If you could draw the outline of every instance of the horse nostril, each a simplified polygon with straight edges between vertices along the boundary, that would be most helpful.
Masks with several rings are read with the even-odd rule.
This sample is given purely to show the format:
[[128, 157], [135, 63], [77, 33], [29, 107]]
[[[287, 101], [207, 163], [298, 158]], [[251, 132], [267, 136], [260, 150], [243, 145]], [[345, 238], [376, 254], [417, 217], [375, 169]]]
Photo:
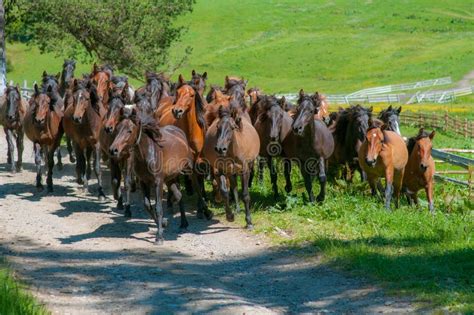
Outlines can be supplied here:
[[10, 120], [14, 120], [15, 116], [11, 115], [9, 115], [8, 118]]
[[118, 154], [118, 149], [116, 148], [110, 148], [109, 151], [109, 153], [113, 156]]
[[111, 126], [107, 126], [106, 125], [105, 130], [107, 133], [111, 133], [112, 131], [112, 127]]
[[376, 165], [375, 164], [375, 160], [371, 160], [366, 158], [366, 160], [365, 160], [367, 165], [372, 166]]

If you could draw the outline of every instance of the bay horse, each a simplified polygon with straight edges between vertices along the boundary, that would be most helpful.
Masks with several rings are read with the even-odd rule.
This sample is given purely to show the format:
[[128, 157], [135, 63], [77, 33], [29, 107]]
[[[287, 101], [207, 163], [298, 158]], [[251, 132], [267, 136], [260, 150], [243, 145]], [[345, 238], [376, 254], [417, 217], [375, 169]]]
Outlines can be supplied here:
[[[10, 164], [10, 168], [11, 172], [20, 172], [22, 169], [22, 159], [24, 147], [23, 138], [24, 140], [24, 132], [23, 123], [28, 107], [28, 102], [22, 98], [19, 85], [14, 86], [7, 86], [5, 93], [0, 99], [0, 125], [2, 125], [4, 130], [8, 146], [7, 155], [7, 163]], [[16, 138], [17, 156], [17, 160], [15, 164], [14, 157], [14, 141]]]
[[409, 156], [405, 171], [405, 175], [403, 179], [403, 187], [407, 196], [408, 201], [411, 205], [412, 201], [418, 206], [418, 199], [417, 194], [419, 190], [424, 189], [428, 200], [429, 211], [434, 214], [434, 200], [433, 195], [434, 185], [435, 163], [431, 155], [432, 146], [432, 142], [435, 135], [435, 130], [430, 133], [421, 128], [416, 136], [409, 139], [407, 146]]
[[[109, 85], [109, 92], [114, 90], [114, 94], [115, 93], [121, 94], [126, 105], [127, 104], [131, 104], [133, 103], [134, 95], [134, 91], [130, 86], [128, 82], [128, 77], [126, 76], [112, 76]], [[109, 93], [109, 97], [110, 97], [110, 93]]]
[[323, 95], [318, 92], [316, 92], [313, 96], [315, 100], [316, 104], [319, 109], [317, 115], [316, 113], [316, 118], [321, 120], [325, 122], [328, 126], [330, 117], [329, 108], [329, 104], [326, 96]]
[[197, 73], [195, 70], [192, 70], [192, 77], [188, 84], [192, 86], [195, 90], [197, 90], [200, 95], [203, 96], [203, 94], [206, 88], [207, 75], [207, 71], [202, 74]]
[[53, 104], [56, 93], [54, 93], [50, 85], [45, 92], [39, 90], [38, 85], [34, 85], [34, 93], [30, 101], [29, 108], [25, 116], [23, 125], [26, 136], [32, 141], [34, 146], [35, 162], [37, 172], [36, 179], [36, 186], [39, 192], [43, 190], [42, 177], [42, 163], [43, 157], [47, 157], [47, 165], [48, 169], [47, 178], [47, 188], [48, 192], [53, 192], [53, 179], [52, 179], [54, 163], [54, 154], [59, 145], [63, 131], [61, 125], [61, 121], [63, 116], [63, 112], [58, 110]]
[[246, 109], [246, 103], [245, 99], [246, 97], [246, 93], [245, 89], [248, 82], [248, 80], [246, 80], [236, 77], [232, 77], [226, 76], [225, 79], [225, 94], [232, 96], [238, 103], [242, 108], [242, 109]]
[[171, 94], [171, 90], [169, 84], [169, 79], [162, 73], [158, 73], [147, 71], [145, 74], [146, 85], [138, 89], [137, 89], [135, 93], [146, 95], [149, 100], [153, 110], [158, 109], [160, 103], [165, 100], [168, 100], [168, 103], [173, 103], [174, 99]]
[[334, 151], [334, 140], [331, 133], [325, 123], [315, 117], [318, 113], [318, 106], [314, 97], [305, 93], [300, 89], [297, 110], [295, 117], [291, 126], [292, 130], [283, 141], [283, 149], [285, 156], [298, 164], [303, 178], [310, 202], [314, 202], [314, 196], [312, 190], [312, 180], [315, 175], [318, 174], [321, 189], [316, 199], [319, 203], [325, 199], [327, 165], [327, 161]]
[[211, 101], [209, 102], [208, 103], [205, 109], [204, 119], [205, 119], [207, 127], [209, 127], [212, 123], [218, 116], [218, 113], [220, 106], [225, 106], [225, 107], [229, 106], [232, 97], [223, 93], [220, 89], [211, 89], [212, 93]]
[[[207, 126], [204, 117], [204, 103], [202, 95], [193, 87], [180, 75], [179, 78], [176, 98], [174, 103], [165, 105], [158, 109], [155, 113], [155, 117], [161, 126], [173, 125], [181, 129], [185, 134], [193, 154], [193, 158], [195, 169], [202, 164], [201, 153], [203, 149], [205, 134]], [[203, 174], [195, 174], [198, 172], [193, 172], [192, 179], [192, 184], [197, 191], [198, 195], [198, 218], [205, 216], [208, 220], [212, 218], [212, 213], [207, 207], [204, 201], [204, 191]], [[157, 111], [160, 115], [156, 115]]]
[[[67, 92], [71, 84], [74, 77], [74, 73], [76, 66], [76, 60], [69, 60], [65, 59], [62, 68], [59, 85], [59, 93], [63, 100], [65, 105], [68, 103], [64, 100], [68, 97]], [[75, 159], [73, 151], [73, 147], [70, 139], [66, 134], [66, 145], [69, 156], [70, 163], [75, 163]], [[57, 152], [58, 166], [61, 167], [62, 163], [61, 159], [62, 159], [60, 148], [58, 148]]]
[[[186, 136], [182, 130], [172, 125], [160, 127], [152, 116], [139, 114], [136, 110], [132, 110], [131, 116], [123, 118], [117, 127], [117, 135], [109, 150], [112, 157], [119, 159], [131, 152], [133, 154], [135, 174], [138, 176], [144, 197], [145, 208], [157, 225], [158, 230], [156, 235], [155, 244], [163, 244], [163, 211], [162, 202], [164, 185], [168, 186], [179, 206], [181, 217], [180, 230], [186, 230], [188, 226], [181, 193], [178, 187], [177, 178], [182, 173], [192, 170], [193, 160], [193, 154], [188, 144]], [[151, 189], [154, 189], [156, 200], [155, 208], [153, 211], [151, 200]]]
[[[347, 181], [352, 181], [353, 171], [356, 169], [361, 170], [358, 161], [358, 152], [365, 139], [367, 131], [369, 126], [369, 122], [372, 117], [373, 108], [365, 108], [359, 105], [355, 105], [344, 109], [340, 109], [336, 116], [335, 125], [332, 129], [335, 145], [334, 153], [331, 157], [329, 162], [331, 169], [335, 169], [341, 164], [344, 168], [343, 178]], [[365, 175], [361, 173], [363, 179]]]
[[[263, 98], [259, 103], [261, 104], [254, 126], [260, 138], [260, 145], [259, 156], [263, 162], [259, 162], [259, 174], [263, 175], [263, 163], [266, 161], [270, 169], [270, 176], [275, 199], [278, 198], [277, 171], [273, 162], [275, 157], [283, 156], [282, 143], [291, 131], [291, 127], [293, 120], [285, 110], [286, 102], [285, 97], [278, 99], [274, 96], [263, 96]], [[290, 177], [291, 165], [289, 161], [284, 160], [284, 172], [286, 183], [285, 189], [288, 193], [292, 191], [292, 186]]]
[[388, 130], [396, 132], [397, 134], [401, 136], [400, 127], [399, 129], [400, 121], [400, 114], [402, 109], [401, 105], [397, 110], [396, 108], [392, 108], [391, 104], [387, 109], [383, 110], [382, 110], [378, 116], [379, 119], [384, 122], [385, 126], [385, 130]]
[[[132, 169], [133, 165], [132, 154], [129, 152], [123, 152], [119, 158], [109, 155], [109, 149], [117, 134], [116, 128], [119, 123], [124, 111], [126, 100], [129, 96], [128, 89], [128, 82], [123, 87], [115, 87], [109, 93], [109, 103], [107, 112], [103, 120], [103, 128], [101, 129], [99, 138], [102, 154], [108, 157], [108, 164], [111, 174], [111, 185], [114, 198], [117, 202], [117, 209], [122, 210], [124, 209], [124, 217], [131, 217], [130, 202], [130, 196], [132, 177]], [[121, 189], [122, 171], [124, 176], [124, 185], [125, 199], [122, 193]]]
[[108, 65], [104, 65], [99, 67], [96, 63], [94, 63], [92, 71], [90, 78], [96, 87], [97, 95], [98, 96], [103, 108], [107, 109], [110, 84], [113, 73], [113, 68]]
[[386, 209], [390, 211], [390, 206], [392, 195], [395, 195], [395, 204], [398, 209], [399, 203], [399, 197], [402, 186], [405, 169], [408, 159], [408, 153], [406, 145], [402, 137], [392, 131], [383, 130], [379, 125], [375, 124], [371, 121], [369, 124], [369, 128], [366, 134], [366, 138], [361, 147], [358, 154], [358, 158], [360, 166], [367, 175], [367, 179], [374, 197], [377, 193], [377, 189], [376, 185], [381, 177], [385, 177], [386, 183], [384, 200]]
[[103, 118], [107, 111], [103, 106], [95, 86], [90, 80], [82, 80], [74, 79], [72, 87], [72, 104], [68, 105], [64, 114], [63, 123], [65, 132], [70, 136], [73, 141], [76, 158], [76, 174], [78, 184], [83, 184], [85, 189], [87, 189], [89, 180], [91, 176], [91, 156], [94, 155], [94, 171], [98, 181], [98, 192], [99, 200], [104, 200], [105, 196], [103, 189], [100, 164], [101, 156], [101, 151], [99, 138], [103, 123]]
[[225, 200], [226, 217], [228, 221], [234, 221], [234, 215], [229, 206], [229, 189], [227, 186], [227, 180], [230, 179], [230, 184], [236, 203], [237, 211], [239, 211], [237, 175], [241, 175], [242, 189], [242, 195], [246, 213], [245, 217], [246, 221], [246, 226], [249, 230], [253, 228], [250, 211], [250, 202], [249, 185], [250, 171], [256, 158], [257, 158], [260, 146], [258, 134], [248, 118], [242, 117], [242, 111], [239, 104], [235, 103], [227, 108], [221, 106], [219, 110], [219, 118], [215, 120], [206, 133], [206, 139], [203, 154], [211, 169], [218, 181], [221, 192]]

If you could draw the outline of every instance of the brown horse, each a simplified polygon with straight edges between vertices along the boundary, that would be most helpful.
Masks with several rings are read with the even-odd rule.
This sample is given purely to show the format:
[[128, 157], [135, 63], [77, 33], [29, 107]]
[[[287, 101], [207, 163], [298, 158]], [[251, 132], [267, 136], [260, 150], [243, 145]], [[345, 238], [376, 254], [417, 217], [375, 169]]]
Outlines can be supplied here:
[[221, 107], [219, 111], [219, 119], [215, 120], [211, 126], [207, 131], [205, 145], [203, 153], [205, 158], [219, 182], [219, 186], [226, 202], [226, 218], [230, 221], [234, 221], [234, 215], [229, 206], [229, 190], [227, 186], [227, 179], [230, 179], [231, 188], [233, 192], [237, 207], [238, 212], [240, 209], [238, 199], [237, 175], [241, 175], [242, 185], [242, 193], [245, 207], [247, 228], [252, 229], [252, 224], [250, 212], [249, 178], [251, 169], [259, 151], [260, 145], [258, 134], [248, 118], [243, 118], [239, 103], [227, 108]]
[[[132, 111], [130, 117], [122, 120], [117, 127], [117, 135], [110, 148], [110, 155], [118, 159], [132, 151], [134, 162], [135, 173], [139, 178], [144, 197], [145, 208], [156, 223], [158, 229], [155, 244], [163, 244], [163, 209], [162, 205], [163, 191], [163, 185], [167, 185], [179, 205], [181, 216], [181, 222], [180, 229], [185, 230], [188, 226], [181, 193], [177, 185], [177, 177], [184, 172], [192, 170], [193, 155], [183, 131], [174, 126], [159, 127], [156, 121], [150, 115], [137, 115], [137, 111]], [[156, 202], [154, 211], [151, 203], [151, 188], [155, 190]]]
[[246, 93], [245, 89], [248, 82], [249, 81], [236, 77], [232, 77], [226, 76], [225, 81], [225, 94], [232, 96], [234, 100], [236, 100], [239, 105], [240, 105], [242, 109], [246, 109]]
[[36, 182], [36, 186], [39, 191], [43, 190], [42, 179], [42, 162], [43, 156], [47, 157], [48, 172], [47, 177], [47, 186], [48, 192], [53, 192], [53, 182], [52, 178], [54, 163], [54, 151], [58, 148], [63, 131], [61, 124], [63, 113], [54, 107], [52, 99], [56, 96], [51, 87], [48, 87], [46, 92], [40, 92], [38, 87], [35, 83], [34, 89], [34, 93], [30, 101], [30, 106], [24, 118], [24, 130], [26, 135], [34, 143], [35, 161], [37, 171]]
[[202, 74], [197, 73], [195, 70], [192, 70], [192, 77], [188, 84], [192, 86], [195, 90], [197, 90], [200, 95], [203, 96], [203, 94], [206, 88], [207, 75], [207, 71]]
[[[23, 123], [24, 118], [28, 109], [28, 104], [26, 100], [22, 98], [19, 86], [7, 86], [4, 96], [0, 97], [0, 125], [3, 125], [8, 147], [7, 158], [7, 163], [10, 164], [10, 170], [13, 172], [22, 170], [22, 158], [24, 146], [23, 141], [24, 136]], [[14, 161], [14, 144], [13, 142], [16, 137], [17, 155], [17, 162]]]
[[329, 115], [330, 117], [329, 108], [329, 104], [326, 97], [318, 92], [316, 92], [313, 96], [315, 100], [316, 104], [319, 109], [317, 115], [316, 113], [316, 118], [321, 120], [325, 122], [327, 125], [329, 122]]
[[289, 133], [282, 143], [285, 156], [298, 164], [303, 178], [310, 202], [314, 202], [314, 196], [312, 190], [312, 178], [318, 173], [321, 190], [316, 200], [320, 202], [324, 201], [325, 196], [327, 165], [327, 160], [332, 154], [334, 150], [334, 141], [330, 131], [324, 123], [320, 120], [314, 118], [318, 113], [317, 103], [314, 96], [305, 94], [303, 90], [299, 91], [298, 108], [292, 126], [293, 132]]
[[362, 169], [367, 175], [367, 179], [371, 188], [372, 195], [377, 195], [377, 190], [376, 185], [381, 177], [385, 176], [386, 181], [385, 196], [385, 208], [390, 211], [390, 204], [393, 193], [395, 196], [395, 202], [397, 209], [399, 204], [399, 198], [403, 180], [405, 169], [408, 159], [408, 153], [406, 145], [402, 138], [396, 133], [392, 131], [386, 131], [370, 122], [370, 126], [366, 134], [366, 138], [359, 151], [358, 155], [359, 163]]
[[[114, 140], [117, 135], [116, 127], [120, 121], [125, 105], [126, 100], [128, 96], [128, 83], [123, 87], [117, 87], [110, 91], [108, 110], [103, 121], [103, 127], [100, 131], [100, 136], [99, 138], [102, 154], [108, 157], [108, 162], [111, 173], [111, 183], [114, 199], [117, 200], [117, 209], [121, 210], [125, 209], [124, 214], [127, 218], [131, 216], [130, 205], [130, 196], [132, 177], [132, 169], [133, 165], [132, 154], [125, 152], [118, 158], [109, 155], [109, 149]], [[120, 188], [122, 176], [122, 171], [124, 174], [124, 184], [125, 200]]]
[[[193, 154], [193, 159], [195, 167], [202, 165], [201, 155], [204, 145], [205, 132], [207, 127], [204, 117], [205, 110], [202, 95], [194, 88], [185, 81], [181, 74], [179, 77], [176, 100], [172, 105], [167, 104], [162, 106], [155, 113], [155, 117], [159, 122], [160, 126], [174, 125], [184, 131]], [[193, 188], [197, 190], [198, 194], [198, 217], [206, 216], [207, 220], [212, 218], [212, 213], [207, 207], [203, 199], [204, 193], [204, 186], [202, 174], [197, 175], [195, 171], [193, 174]]]
[[146, 71], [145, 75], [146, 85], [136, 90], [135, 94], [145, 95], [148, 99], [154, 111], [158, 108], [160, 103], [165, 100], [168, 100], [168, 103], [172, 103], [175, 99], [171, 97], [171, 92], [169, 84], [169, 79], [162, 73], [158, 73]]
[[101, 103], [103, 108], [107, 109], [108, 103], [109, 90], [112, 76], [113, 76], [113, 70], [110, 66], [106, 65], [100, 67], [95, 63], [94, 63], [92, 71], [90, 78], [96, 87], [97, 94]]
[[249, 101], [250, 109], [257, 101], [258, 96], [263, 95], [261, 90], [259, 88], [255, 87], [247, 90], [247, 94], [249, 97]]
[[230, 103], [231, 97], [231, 96], [225, 94], [219, 89], [212, 89], [212, 101], [207, 104], [204, 116], [206, 123], [207, 126], [209, 127], [212, 123], [218, 116], [218, 113], [220, 106], [228, 107]]
[[435, 135], [435, 131], [428, 133], [421, 128], [417, 136], [410, 138], [407, 145], [408, 149], [409, 157], [405, 170], [405, 175], [403, 179], [403, 187], [405, 190], [410, 205], [413, 200], [417, 206], [418, 202], [417, 192], [421, 189], [425, 189], [426, 194], [428, 201], [430, 213], [434, 213], [434, 206], [433, 193], [434, 185], [435, 163], [431, 155], [432, 141]]
[[[260, 138], [260, 148], [259, 155], [260, 159], [259, 168], [259, 174], [263, 175], [263, 168], [265, 160], [270, 168], [270, 177], [275, 198], [278, 198], [277, 171], [273, 162], [275, 157], [282, 156], [283, 152], [281, 144], [291, 131], [292, 119], [285, 110], [286, 102], [285, 98], [278, 99], [273, 96], [264, 96], [260, 103], [259, 109], [254, 126]], [[284, 173], [286, 181], [285, 191], [289, 192], [292, 190], [292, 186], [290, 176], [290, 170], [291, 164], [285, 160], [284, 163]]]
[[[64, 115], [63, 123], [65, 132], [73, 140], [76, 157], [76, 168], [77, 182], [84, 185], [87, 190], [89, 180], [91, 176], [91, 157], [94, 153], [94, 171], [98, 181], [98, 195], [100, 200], [106, 199], [103, 190], [100, 163], [101, 151], [99, 138], [103, 123], [102, 121], [107, 111], [103, 106], [95, 86], [91, 81], [74, 79], [72, 89], [72, 104], [68, 105]], [[108, 90], [107, 92], [107, 100], [108, 98]]]

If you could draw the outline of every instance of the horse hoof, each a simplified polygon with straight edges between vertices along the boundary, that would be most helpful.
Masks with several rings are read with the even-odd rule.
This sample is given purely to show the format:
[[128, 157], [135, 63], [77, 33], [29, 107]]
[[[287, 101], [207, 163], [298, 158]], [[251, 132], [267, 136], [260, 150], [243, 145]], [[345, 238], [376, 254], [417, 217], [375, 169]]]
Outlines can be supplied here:
[[60, 171], [64, 170], [63, 169], [63, 164], [58, 163], [57, 165], [57, 169]]
[[292, 186], [291, 185], [287, 185], [286, 187], [285, 185], [285, 190], [288, 194], [289, 193], [292, 191]]
[[84, 184], [84, 181], [82, 179], [78, 178], [79, 179], [76, 179], [77, 184], [82, 185]]
[[317, 202], [322, 203], [324, 201], [325, 197], [326, 196], [317, 196], [316, 200]]
[[124, 208], [124, 206], [122, 202], [120, 200], [117, 204], [117, 210], [123, 210]]
[[71, 163], [75, 163], [76, 161], [75, 157], [71, 155], [69, 156], [69, 160]]
[[129, 218], [131, 218], [131, 214], [130, 205], [127, 205], [125, 206], [124, 217]]
[[213, 218], [213, 214], [212, 211], [208, 210], [206, 211], [205, 212], [205, 216], [207, 220], [211, 220]]
[[226, 214], [226, 218], [228, 222], [234, 222], [235, 218], [234, 214], [232, 213], [230, 214]]
[[247, 230], [252, 231], [254, 229], [253, 224], [247, 224], [246, 227]]
[[186, 224], [187, 225], [182, 226], [184, 225], [180, 225], [178, 233], [180, 234], [187, 233], [188, 231], [187, 229], [188, 225]]
[[161, 238], [157, 237], [155, 240], [154, 245], [163, 245], [164, 241], [163, 238]]
[[99, 201], [104, 201], [105, 200], [105, 196], [101, 194], [100, 193], [98, 197]]

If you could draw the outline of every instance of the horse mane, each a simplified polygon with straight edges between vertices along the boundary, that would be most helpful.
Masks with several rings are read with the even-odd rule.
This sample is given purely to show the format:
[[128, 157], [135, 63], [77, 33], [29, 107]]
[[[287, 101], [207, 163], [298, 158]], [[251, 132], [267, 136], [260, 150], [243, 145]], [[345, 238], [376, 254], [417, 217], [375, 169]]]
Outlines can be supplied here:
[[195, 91], [195, 109], [198, 125], [204, 130], [205, 130], [207, 126], [206, 121], [204, 116], [205, 112], [205, 107], [203, 99], [199, 92], [193, 87]]
[[418, 134], [415, 136], [408, 139], [407, 147], [409, 155], [411, 154], [417, 141], [423, 138], [428, 138], [430, 135], [430, 133], [423, 129], [420, 129]]
[[206, 96], [206, 100], [209, 104], [210, 103], [213, 101], [213, 94], [215, 91], [219, 91], [224, 92], [223, 88], [219, 86], [215, 85], [211, 85], [211, 87], [209, 91]]
[[384, 125], [385, 125], [383, 121], [379, 119], [375, 118], [373, 120], [372, 118], [370, 125], [369, 123], [368, 131], [373, 129], [378, 128], [382, 130], [383, 130]]
[[157, 144], [161, 141], [162, 137], [159, 124], [157, 120], [155, 120], [153, 116], [149, 115], [146, 114], [139, 111], [136, 118], [135, 117], [135, 122], [138, 122], [139, 127], [143, 130], [141, 131], [146, 134], [151, 140]]

